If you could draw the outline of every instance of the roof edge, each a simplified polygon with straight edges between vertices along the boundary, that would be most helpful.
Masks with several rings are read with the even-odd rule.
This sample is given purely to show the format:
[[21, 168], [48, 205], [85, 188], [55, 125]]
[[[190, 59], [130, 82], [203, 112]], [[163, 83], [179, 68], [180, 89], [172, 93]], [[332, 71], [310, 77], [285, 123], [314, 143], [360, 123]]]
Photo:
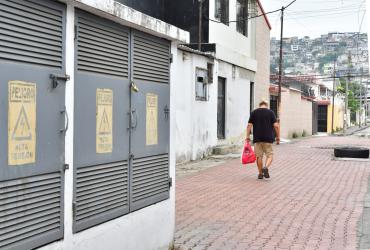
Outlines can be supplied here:
[[257, 2], [261, 10], [265, 20], [270, 30], [272, 29], [272, 27], [267, 16], [265, 11], [260, 1], [261, 0], [257, 0]]

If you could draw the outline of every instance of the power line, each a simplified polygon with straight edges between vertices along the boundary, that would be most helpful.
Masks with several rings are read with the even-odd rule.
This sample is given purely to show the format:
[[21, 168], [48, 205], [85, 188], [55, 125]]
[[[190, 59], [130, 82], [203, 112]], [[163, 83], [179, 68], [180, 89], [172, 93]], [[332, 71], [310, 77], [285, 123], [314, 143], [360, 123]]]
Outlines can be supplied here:
[[363, 4], [356, 4], [354, 5], [349, 5], [338, 7], [329, 8], [325, 9], [316, 9], [310, 10], [294, 11], [290, 10], [289, 12], [291, 13], [295, 13], [299, 14], [304, 13], [310, 13], [314, 12], [315, 13], [326, 12], [330, 12], [344, 10], [356, 9], [361, 8]]
[[270, 14], [275, 13], [281, 11], [281, 9], [284, 8], [284, 9], [289, 7], [290, 6], [295, 2], [298, 0], [293, 0], [293, 1], [289, 3], [286, 7], [282, 7], [283, 8], [278, 9], [272, 11], [266, 12], [262, 14], [250, 17], [249, 18], [236, 20], [224, 22], [208, 18], [205, 18], [208, 20], [217, 23], [222, 23], [226, 24], [231, 23], [245, 21], [256, 18]]

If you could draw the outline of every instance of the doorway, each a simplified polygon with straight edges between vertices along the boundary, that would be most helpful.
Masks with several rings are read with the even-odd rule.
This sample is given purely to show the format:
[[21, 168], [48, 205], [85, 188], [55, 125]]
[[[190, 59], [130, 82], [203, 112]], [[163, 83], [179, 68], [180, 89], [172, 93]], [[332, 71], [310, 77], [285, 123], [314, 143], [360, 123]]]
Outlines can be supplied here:
[[318, 108], [318, 132], [327, 132], [327, 116], [328, 106], [326, 105], [319, 105]]
[[250, 114], [254, 109], [254, 82], [250, 82]]
[[226, 96], [226, 79], [221, 77], [218, 77], [218, 94], [217, 113], [217, 135], [218, 139], [225, 139], [225, 116]]

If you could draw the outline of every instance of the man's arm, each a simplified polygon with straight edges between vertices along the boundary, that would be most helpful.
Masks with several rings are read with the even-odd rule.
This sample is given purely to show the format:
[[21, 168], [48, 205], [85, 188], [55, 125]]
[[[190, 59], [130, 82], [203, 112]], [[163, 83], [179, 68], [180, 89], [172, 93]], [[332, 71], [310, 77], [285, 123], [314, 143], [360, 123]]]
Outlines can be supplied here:
[[276, 121], [273, 125], [275, 131], [276, 139], [276, 143], [279, 144], [280, 144], [280, 132], [279, 123], [277, 122]]
[[252, 123], [248, 123], [246, 135], [246, 141], [250, 142], [250, 136], [253, 125]]

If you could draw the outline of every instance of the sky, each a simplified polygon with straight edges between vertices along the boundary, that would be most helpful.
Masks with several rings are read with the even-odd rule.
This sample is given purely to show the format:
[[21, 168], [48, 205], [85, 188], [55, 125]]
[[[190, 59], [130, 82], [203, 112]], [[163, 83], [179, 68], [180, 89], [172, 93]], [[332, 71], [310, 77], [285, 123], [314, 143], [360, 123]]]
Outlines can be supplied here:
[[[366, 1], [370, 1], [370, 0], [296, 0], [290, 7], [285, 10], [284, 15], [284, 37], [290, 37], [295, 36], [302, 37], [307, 35], [313, 38], [320, 37], [320, 35], [330, 32], [362, 32], [367, 33], [369, 25], [367, 18], [366, 7]], [[289, 4], [293, 0], [260, 0], [266, 12], [273, 11]], [[267, 15], [272, 26], [271, 37], [280, 37], [280, 12]]]

